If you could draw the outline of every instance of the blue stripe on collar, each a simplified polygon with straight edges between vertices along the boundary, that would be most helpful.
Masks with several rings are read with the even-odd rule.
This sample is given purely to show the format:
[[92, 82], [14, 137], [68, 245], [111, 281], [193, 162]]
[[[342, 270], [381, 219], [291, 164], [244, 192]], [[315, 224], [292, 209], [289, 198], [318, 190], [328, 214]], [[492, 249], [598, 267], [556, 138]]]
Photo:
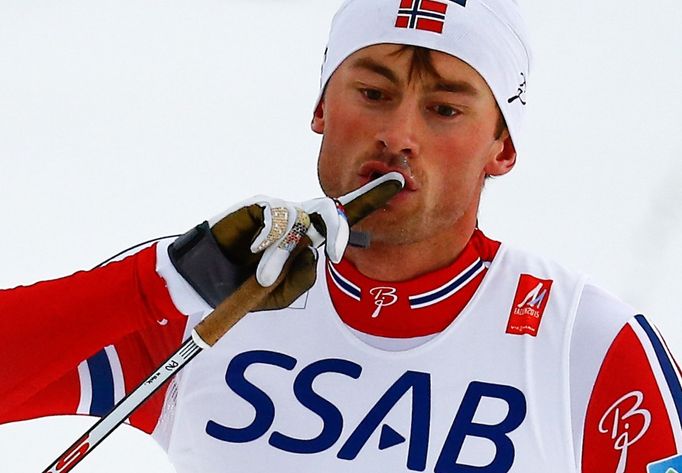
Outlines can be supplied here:
[[466, 285], [486, 268], [479, 257], [475, 262], [442, 286], [431, 291], [425, 293], [409, 296], [410, 306], [414, 309], [426, 307], [446, 299], [453, 295]]

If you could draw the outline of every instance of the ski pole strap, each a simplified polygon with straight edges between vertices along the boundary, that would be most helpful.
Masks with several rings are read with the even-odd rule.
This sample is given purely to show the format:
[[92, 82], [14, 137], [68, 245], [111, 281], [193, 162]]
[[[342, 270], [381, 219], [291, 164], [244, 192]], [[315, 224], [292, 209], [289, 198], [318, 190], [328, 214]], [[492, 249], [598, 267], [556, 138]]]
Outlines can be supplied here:
[[248, 276], [240, 266], [232, 263], [224, 254], [210, 229], [208, 222], [203, 222], [181, 236], [169, 246], [168, 251], [169, 257], [175, 268], [192, 287], [212, 308], [216, 308], [223, 300], [235, 291]]

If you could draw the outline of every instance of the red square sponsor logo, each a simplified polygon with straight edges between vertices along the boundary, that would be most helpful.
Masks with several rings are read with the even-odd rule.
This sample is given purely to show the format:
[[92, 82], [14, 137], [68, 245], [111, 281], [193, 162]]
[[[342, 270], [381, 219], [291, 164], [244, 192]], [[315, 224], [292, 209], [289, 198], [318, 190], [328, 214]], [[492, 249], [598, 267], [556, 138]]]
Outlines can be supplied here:
[[540, 279], [528, 274], [521, 274], [510, 313], [506, 333], [518, 335], [528, 334], [536, 337], [541, 320], [549, 299], [551, 288], [553, 281]]

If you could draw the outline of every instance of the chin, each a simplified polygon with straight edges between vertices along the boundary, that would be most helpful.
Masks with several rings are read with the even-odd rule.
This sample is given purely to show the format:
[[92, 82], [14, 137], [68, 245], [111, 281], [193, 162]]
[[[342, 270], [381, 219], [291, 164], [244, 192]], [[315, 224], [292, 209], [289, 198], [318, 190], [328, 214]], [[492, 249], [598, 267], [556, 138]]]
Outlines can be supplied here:
[[441, 208], [426, 210], [422, 207], [415, 209], [402, 208], [406, 211], [397, 211], [389, 207], [388, 209], [381, 209], [375, 212], [353, 227], [352, 229], [370, 233], [372, 243], [400, 246], [415, 244], [427, 240], [431, 240], [435, 237], [455, 231], [466, 214], [462, 208], [448, 209]]
[[377, 215], [381, 210], [374, 214], [368, 217], [360, 223], [354, 226], [352, 229], [369, 233], [373, 244], [393, 245], [397, 246], [415, 243], [427, 237], [424, 227], [420, 222], [416, 222], [413, 218], [409, 220], [396, 218], [387, 213]]

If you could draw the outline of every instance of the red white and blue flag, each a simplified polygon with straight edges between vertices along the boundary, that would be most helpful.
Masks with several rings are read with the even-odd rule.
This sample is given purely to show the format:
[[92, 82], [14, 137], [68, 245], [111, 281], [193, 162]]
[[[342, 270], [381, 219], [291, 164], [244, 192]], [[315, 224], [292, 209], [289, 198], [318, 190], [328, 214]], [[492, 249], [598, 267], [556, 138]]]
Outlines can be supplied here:
[[[442, 33], [447, 12], [448, 4], [441, 1], [433, 0], [401, 0], [395, 26], [399, 28], [406, 28], [423, 30], [438, 33]], [[450, 0], [462, 6], [466, 6], [466, 0]]]

